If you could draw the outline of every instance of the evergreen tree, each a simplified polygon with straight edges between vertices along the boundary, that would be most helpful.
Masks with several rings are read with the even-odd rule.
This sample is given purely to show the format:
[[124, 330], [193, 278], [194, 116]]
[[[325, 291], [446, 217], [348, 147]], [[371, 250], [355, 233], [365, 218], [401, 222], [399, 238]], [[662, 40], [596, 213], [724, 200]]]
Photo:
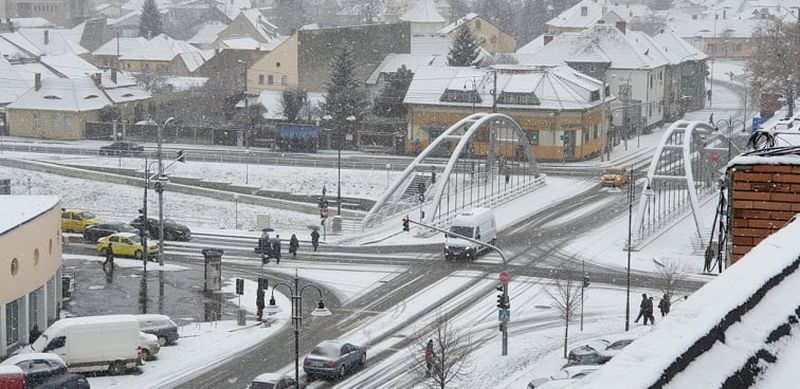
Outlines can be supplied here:
[[149, 39], [163, 33], [163, 28], [160, 13], [154, 0], [145, 0], [140, 18], [139, 35]]
[[480, 48], [475, 38], [470, 29], [466, 26], [461, 28], [453, 41], [452, 46], [448, 55], [448, 64], [451, 66], [471, 66], [475, 64], [480, 52]]
[[388, 117], [404, 117], [408, 111], [403, 103], [404, 98], [413, 78], [413, 73], [403, 65], [396, 72], [387, 74], [387, 83], [380, 95], [376, 97], [373, 106], [373, 113], [379, 116]]
[[327, 114], [331, 115], [336, 125], [340, 126], [346, 124], [346, 117], [353, 116], [359, 121], [363, 115], [366, 102], [366, 97], [355, 75], [355, 63], [353, 51], [349, 47], [345, 47], [337, 53], [332, 62], [331, 79], [327, 87], [327, 93], [325, 97], [324, 109]]
[[300, 113], [305, 102], [306, 104], [307, 94], [304, 90], [298, 89], [287, 89], [282, 92], [282, 96], [281, 103], [283, 111], [283, 115], [286, 117], [288, 122], [296, 122], [300, 117]]

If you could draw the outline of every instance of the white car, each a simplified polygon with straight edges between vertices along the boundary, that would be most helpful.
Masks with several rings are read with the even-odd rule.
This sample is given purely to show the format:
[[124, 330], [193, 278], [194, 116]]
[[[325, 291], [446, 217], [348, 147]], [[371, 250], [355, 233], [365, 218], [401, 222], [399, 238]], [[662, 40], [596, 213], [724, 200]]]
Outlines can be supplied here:
[[552, 381], [556, 381], [573, 380], [581, 378], [597, 370], [601, 366], [597, 365], [576, 365], [561, 369], [558, 373], [547, 377], [541, 377], [531, 380], [528, 385], [528, 389], [541, 389], [546, 384]]
[[248, 385], [247, 389], [297, 389], [297, 385], [294, 378], [287, 376], [274, 373], [265, 373], [258, 376]]
[[139, 346], [142, 351], [142, 355], [143, 359], [147, 361], [155, 359], [155, 355], [160, 351], [160, 345], [158, 337], [154, 335], [146, 333], [140, 331], [139, 334], [140, 344]]

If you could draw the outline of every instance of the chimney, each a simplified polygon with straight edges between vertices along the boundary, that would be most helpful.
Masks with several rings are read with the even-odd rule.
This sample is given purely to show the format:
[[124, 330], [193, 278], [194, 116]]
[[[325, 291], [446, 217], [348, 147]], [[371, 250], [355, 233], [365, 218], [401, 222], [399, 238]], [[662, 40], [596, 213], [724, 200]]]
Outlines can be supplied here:
[[97, 87], [101, 86], [101, 82], [102, 78], [101, 77], [101, 73], [93, 73], [91, 76], [91, 77]]
[[588, 16], [588, 7], [586, 6], [582, 6], [581, 9], [581, 16]]
[[49, 44], [49, 30], [47, 29], [45, 29], [43, 33], [44, 35], [44, 44], [45, 46]]
[[553, 40], [554, 36], [552, 35], [546, 34], [548, 35], [543, 35], [543, 45], [547, 45], [548, 44]]
[[117, 72], [116, 68], [111, 68], [111, 72], [110, 77], [111, 77], [111, 81], [115, 84], [117, 83]]
[[626, 21], [622, 20], [616, 22], [616, 28], [621, 32], [624, 34], [626, 34]]
[[35, 73], [34, 76], [34, 85], [35, 91], [39, 91], [40, 90], [42, 86], [41, 73]]

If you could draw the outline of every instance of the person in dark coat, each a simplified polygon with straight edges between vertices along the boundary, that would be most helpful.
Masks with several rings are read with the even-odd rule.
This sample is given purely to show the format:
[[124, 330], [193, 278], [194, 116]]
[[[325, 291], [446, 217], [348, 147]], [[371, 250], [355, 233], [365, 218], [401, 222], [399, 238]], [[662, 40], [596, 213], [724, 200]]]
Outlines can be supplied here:
[[39, 338], [42, 333], [38, 328], [38, 324], [34, 324], [30, 331], [29, 332], [29, 344], [33, 343]]
[[654, 325], [654, 318], [653, 311], [654, 307], [653, 302], [653, 297], [650, 297], [646, 300], [647, 302], [644, 312], [644, 324], [647, 325], [649, 319], [651, 325]]
[[296, 257], [297, 251], [299, 247], [299, 241], [295, 234], [292, 234], [291, 239], [290, 237], [289, 249], [290, 255], [291, 253], [293, 257]]
[[320, 235], [318, 231], [317, 230], [313, 230], [311, 234], [311, 238], [313, 250], [315, 252], [317, 251], [319, 244], [319, 239]]
[[109, 271], [109, 267], [113, 269], [113, 264], [114, 258], [113, 254], [112, 243], [109, 241], [107, 249], [105, 250], [106, 258], [104, 262], [103, 263], [103, 268], [105, 271]]
[[[642, 300], [640, 303], [640, 310], [638, 315], [634, 322], [638, 324], [638, 320], [644, 317], [645, 317], [645, 309], [647, 305], [647, 300], [648, 302], [647, 296], [644, 292], [642, 295]], [[646, 323], [646, 318], [645, 320], [645, 325]]]
[[256, 299], [257, 313], [258, 321], [262, 321], [263, 312], [264, 306], [265, 308], [265, 303], [264, 298], [265, 300], [264, 290], [262, 289], [260, 283], [257, 289]]
[[281, 251], [281, 244], [280, 237], [281, 236], [277, 235], [276, 236], [272, 243], [272, 256], [276, 259], [276, 263], [279, 264], [280, 263]]
[[434, 350], [434, 344], [432, 339], [429, 339], [426, 346], [425, 351], [426, 374], [429, 377], [431, 374], [431, 369], [433, 365], [435, 355]]
[[666, 316], [670, 311], [671, 305], [671, 303], [669, 295], [665, 293], [661, 299], [659, 303], [659, 307], [661, 314], [662, 317]]

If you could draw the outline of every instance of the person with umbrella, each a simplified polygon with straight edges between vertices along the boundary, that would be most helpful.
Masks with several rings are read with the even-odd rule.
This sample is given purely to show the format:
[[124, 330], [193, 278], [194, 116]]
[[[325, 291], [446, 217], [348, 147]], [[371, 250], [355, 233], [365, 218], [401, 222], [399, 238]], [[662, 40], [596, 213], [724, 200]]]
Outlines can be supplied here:
[[293, 258], [295, 258], [299, 247], [299, 241], [295, 234], [292, 234], [290, 239], [289, 248], [289, 253], [292, 254]]

